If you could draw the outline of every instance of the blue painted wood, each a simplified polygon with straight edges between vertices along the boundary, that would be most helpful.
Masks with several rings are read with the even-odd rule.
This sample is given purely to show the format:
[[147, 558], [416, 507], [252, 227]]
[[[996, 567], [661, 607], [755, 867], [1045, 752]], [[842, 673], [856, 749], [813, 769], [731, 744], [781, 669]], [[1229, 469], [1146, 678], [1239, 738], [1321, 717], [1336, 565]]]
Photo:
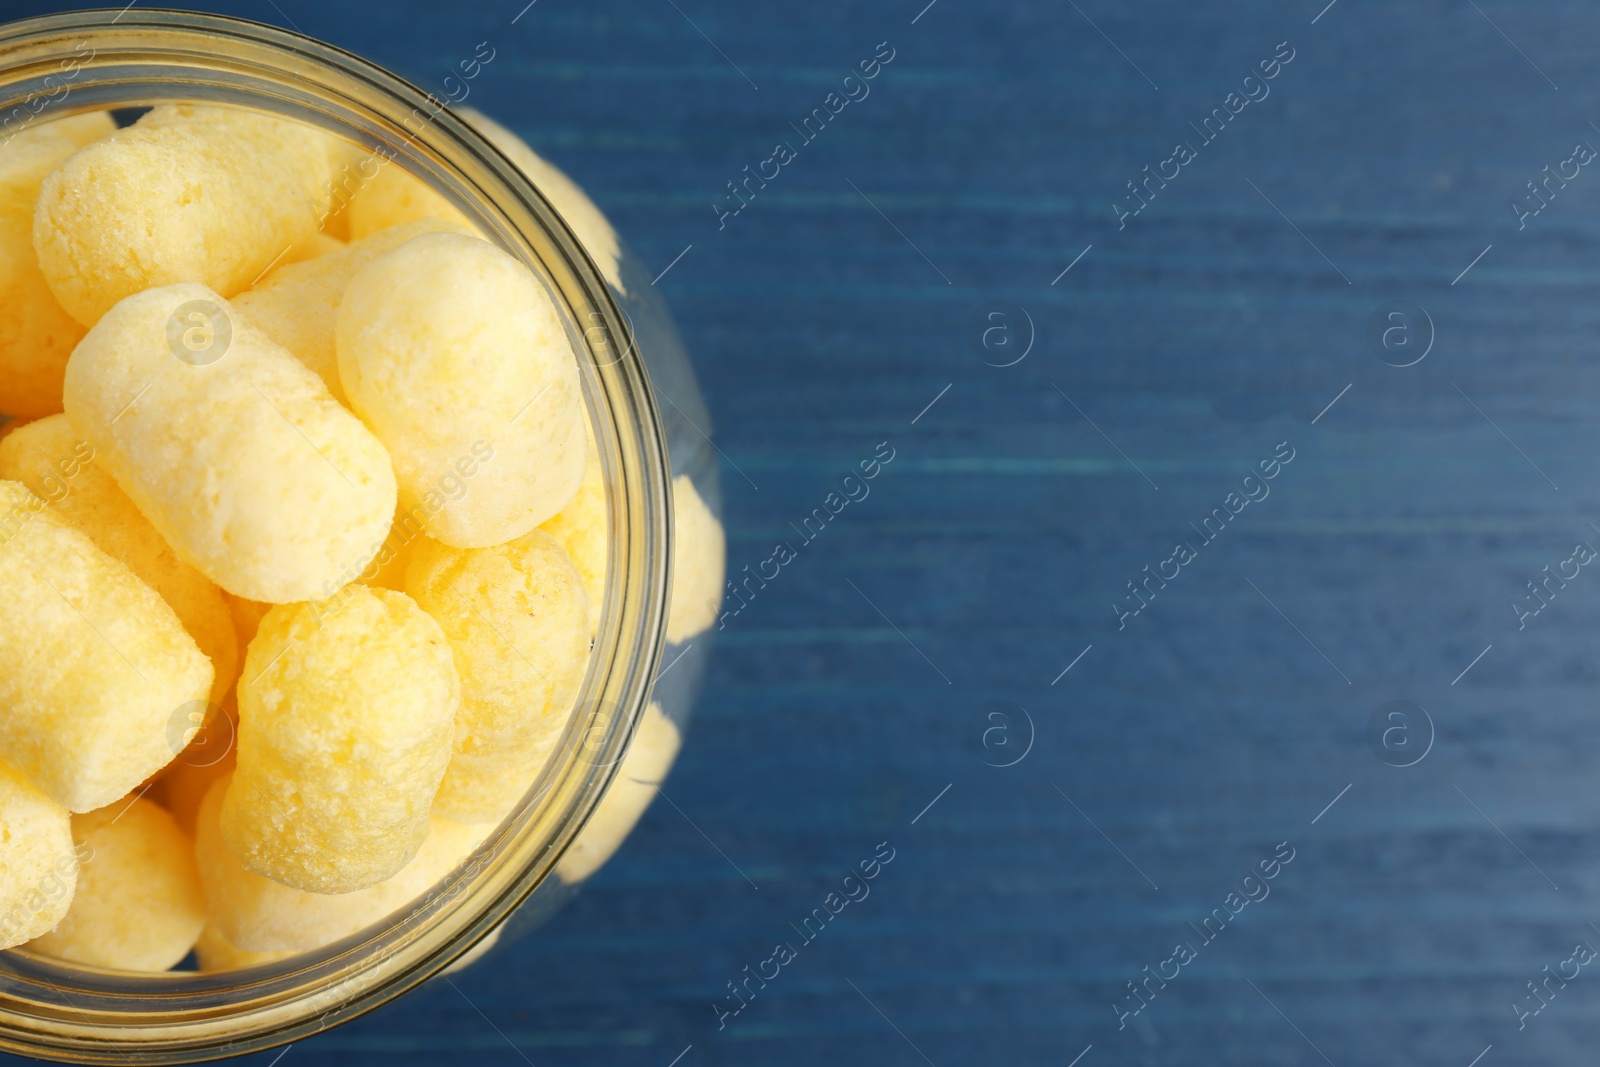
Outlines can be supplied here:
[[[696, 358], [718, 428], [733, 570], [760, 562], [881, 441], [897, 458], [720, 636], [702, 706], [669, 790], [613, 864], [547, 930], [467, 974], [291, 1050], [289, 1063], [788, 1064], [1469, 1064], [1588, 1062], [1600, 1031], [1600, 976], [1551, 981], [1538, 1015], [1528, 987], [1600, 937], [1597, 674], [1600, 576], [1584, 568], [1521, 630], [1512, 604], [1581, 542], [1599, 547], [1598, 174], [1584, 166], [1522, 230], [1509, 203], [1582, 142], [1600, 146], [1593, 8], [1569, 0], [1331, 4], [1038, 2], [826, 3], [756, 9], [722, 0], [594, 4], [494, 2], [340, 5], [252, 0], [207, 7], [300, 28], [432, 85], [480, 40], [498, 49], [469, 101], [512, 125], [582, 182], [657, 271], [693, 245], [662, 282]], [[1368, 317], [1391, 299], [1424, 307], [1437, 338], [1415, 367], [1387, 366], [1366, 338]], [[1407, 769], [1380, 761], [1368, 718], [1393, 698], [1427, 709], [1433, 747]], [[811, 144], [792, 130], [883, 40], [896, 58]], [[883, 840], [896, 859], [809, 944], [795, 928]], [[1295, 458], [1208, 544], [1192, 529], [1283, 441]], [[1294, 56], [1212, 142], [1194, 130], [1283, 41]], [[712, 202], [786, 140], [799, 154], [723, 230]], [[1196, 555], [1121, 631], [1112, 604], [1186, 539]], [[800, 951], [722, 1030], [714, 1004], [785, 940]], [[1037, 341], [1023, 361], [980, 344], [986, 314], [1011, 305], [1031, 315]], [[1112, 206], [1181, 142], [1195, 154], [1122, 229]], [[1127, 984], [1164, 968], [1180, 941], [1198, 950], [1135, 1016]], [[1283, 841], [1295, 852], [1264, 889], [1242, 879]], [[1231, 920], [1209, 943], [1195, 928], [1217, 907]], [[1229, 892], [1271, 893], [1229, 916]]]

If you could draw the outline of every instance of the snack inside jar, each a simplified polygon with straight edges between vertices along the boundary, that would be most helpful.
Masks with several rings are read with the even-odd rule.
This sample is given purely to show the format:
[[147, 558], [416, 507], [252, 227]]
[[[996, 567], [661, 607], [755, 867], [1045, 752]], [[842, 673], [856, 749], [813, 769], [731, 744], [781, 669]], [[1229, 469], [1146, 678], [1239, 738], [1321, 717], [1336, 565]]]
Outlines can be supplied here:
[[[391, 160], [310, 126], [252, 110], [196, 103], [159, 105], [120, 129], [105, 111], [35, 123], [0, 151], [0, 413], [0, 625], [0, 944], [87, 966], [149, 973], [194, 960], [206, 971], [253, 966], [326, 946], [408, 907], [465, 860], [525, 796], [555, 752], [574, 712], [602, 623], [608, 575], [608, 489], [581, 383], [580, 351], [548, 283], [438, 192]], [[580, 882], [614, 852], [650, 801], [680, 747], [679, 728], [651, 703], [610, 789], [556, 872]], [[678, 524], [665, 638], [683, 646], [715, 623], [725, 573], [723, 530], [692, 481], [681, 473], [672, 484]], [[580, 190], [502, 126], [470, 118], [554, 202], [609, 283], [621, 288], [615, 233]]]

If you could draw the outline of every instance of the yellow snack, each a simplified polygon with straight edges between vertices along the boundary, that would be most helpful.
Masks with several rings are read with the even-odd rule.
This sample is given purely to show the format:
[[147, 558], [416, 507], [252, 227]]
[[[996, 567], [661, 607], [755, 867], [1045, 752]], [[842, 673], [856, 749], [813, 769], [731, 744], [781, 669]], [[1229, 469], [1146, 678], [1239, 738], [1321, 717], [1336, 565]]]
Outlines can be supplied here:
[[72, 902], [79, 869], [79, 855], [74, 846], [69, 814], [57, 803], [39, 791], [12, 767], [0, 762], [0, 840], [4, 840], [4, 862], [0, 864], [0, 949], [13, 947], [51, 930], [67, 913]]
[[350, 239], [356, 241], [388, 228], [425, 219], [436, 219], [466, 233], [479, 232], [468, 217], [436, 191], [393, 161], [381, 161], [370, 178], [364, 176], [372, 169], [370, 165], [360, 172], [364, 179], [345, 210]]
[[582, 481], [575, 496], [558, 514], [540, 525], [540, 529], [552, 535], [572, 559], [582, 579], [588, 601], [588, 629], [591, 636], [598, 633], [601, 612], [603, 608], [609, 561], [609, 516], [604, 476], [598, 452], [591, 439]]
[[28, 420], [13, 418], [8, 418], [0, 424], [0, 443], [17, 430], [29, 424]]
[[258, 631], [261, 620], [274, 605], [235, 596], [223, 590], [223, 597], [229, 609], [239, 644], [239, 655], [241, 666], [248, 646]]
[[651, 701], [608, 790], [577, 838], [558, 863], [556, 873], [566, 883], [576, 883], [586, 880], [615, 854], [651, 803], [674, 763], [681, 745], [680, 731], [656, 703]]
[[85, 331], [58, 303], [46, 282], [33, 249], [34, 212], [42, 184], [56, 166], [94, 138], [110, 133], [115, 125], [106, 111], [31, 126], [0, 147], [0, 411], [24, 418], [35, 418], [61, 411], [62, 376], [71, 351]]
[[673, 481], [674, 499], [673, 585], [667, 620], [667, 640], [678, 645], [708, 629], [717, 616], [723, 594], [726, 548], [723, 527], [702, 499], [688, 476], [679, 474]]
[[139, 122], [77, 152], [45, 179], [34, 214], [33, 240], [44, 277], [57, 300], [79, 323], [90, 327], [121, 299], [144, 290], [180, 282], [201, 283], [229, 297], [247, 287], [275, 260], [317, 228], [315, 215], [306, 208], [330, 173], [327, 147], [295, 124], [245, 110], [195, 105], [162, 105]]
[[319, 216], [319, 226], [324, 233], [345, 243], [351, 242], [348, 207], [351, 199], [381, 164], [381, 159], [374, 151], [331, 134], [313, 131], [327, 145], [331, 178], [323, 185], [322, 194], [312, 210]]
[[[147, 796], [170, 813], [180, 829], [191, 836], [195, 831], [198, 809], [210, 787], [217, 780], [232, 773], [236, 765], [235, 753], [230, 744], [237, 725], [229, 719], [203, 744], [191, 745], [158, 774]], [[216, 755], [216, 746], [226, 742], [231, 746], [223, 755]]]
[[340, 251], [347, 247], [345, 243], [321, 231], [315, 231], [290, 248], [276, 264], [274, 268], [304, 262]]
[[491, 930], [465, 953], [440, 973], [444, 975], [452, 975], [467, 969], [490, 952], [500, 941], [505, 928], [503, 923]]
[[237, 768], [220, 817], [223, 837], [245, 867], [291, 887], [317, 893], [345, 893], [371, 886], [395, 874], [414, 856], [426, 834], [429, 810], [447, 765], [460, 689], [449, 646], [438, 624], [403, 593], [353, 584], [332, 601], [277, 606], [266, 616], [250, 649], [239, 691], [240, 721]]
[[132, 971], [166, 971], [182, 960], [194, 945], [205, 922], [206, 904], [200, 885], [192, 845], [167, 812], [148, 800], [136, 798], [72, 818], [72, 837], [87, 858], [80, 869], [76, 894], [64, 919], [51, 931], [31, 941], [28, 947], [48, 956], [86, 965]]
[[429, 219], [380, 231], [360, 241], [305, 262], [285, 264], [272, 271], [260, 283], [230, 301], [239, 314], [284, 347], [320, 376], [337, 401], [346, 402], [339, 375], [335, 338], [338, 310], [349, 282], [365, 265], [419, 235], [448, 230], [448, 224]]
[[541, 157], [514, 133], [474, 109], [462, 107], [457, 113], [480, 130], [530, 181], [563, 218], [609, 284], [625, 295], [620, 268], [621, 250], [618, 235], [598, 207], [565, 173]]
[[212, 664], [215, 672], [210, 702], [219, 706], [237, 676], [239, 654], [231, 617], [220, 590], [197, 570], [183, 562], [105, 470], [93, 462], [93, 448], [77, 434], [64, 414], [41, 419], [0, 441], [0, 479], [19, 481], [49, 502], [58, 515], [91, 538], [101, 550], [125, 563], [167, 602]]
[[462, 704], [455, 725], [454, 753], [434, 804], [435, 813], [466, 821], [498, 821], [522, 797], [553, 750], [575, 702], [588, 661], [587, 600], [577, 570], [555, 540], [539, 530], [507, 544], [485, 549], [459, 550], [427, 540], [417, 546], [406, 580], [406, 591], [439, 623], [451, 646], [461, 681]]
[[78, 115], [51, 119], [31, 125], [8, 140], [0, 143], [0, 149], [10, 148], [34, 138], [50, 138], [63, 139], [73, 144], [75, 148], [82, 148], [114, 132], [117, 127], [112, 114], [107, 111], [95, 111]]
[[225, 843], [217, 822], [230, 782], [224, 778], [212, 787], [200, 809], [195, 845], [201, 878], [216, 928], [232, 945], [249, 952], [295, 952], [315, 949], [361, 930], [422, 896], [475, 850], [493, 826], [468, 826], [435, 816], [429, 820], [430, 829], [415, 857], [396, 875], [376, 885], [350, 893], [329, 895], [303, 892], [246, 870]]
[[576, 359], [552, 299], [525, 266], [483, 240], [439, 232], [418, 237], [367, 266], [349, 284], [338, 316], [337, 339], [340, 375], [352, 408], [387, 446], [393, 460], [403, 508], [424, 504], [428, 535], [455, 547], [487, 547], [518, 537], [559, 512], [575, 495], [583, 475], [586, 429]]
[[84, 337], [68, 366], [65, 385], [66, 415], [138, 508], [184, 560], [233, 595], [274, 604], [326, 598], [354, 578], [387, 531], [396, 505], [395, 481], [387, 453], [369, 431], [334, 401], [317, 375], [234, 313], [218, 295], [201, 285], [179, 284], [138, 294], [119, 304]]
[[350, 233], [347, 206], [347, 202], [329, 201], [332, 210], [322, 221], [323, 233], [347, 245], [353, 240]]
[[398, 510], [389, 533], [359, 579], [365, 584], [404, 592], [405, 574], [418, 541], [425, 538], [421, 509], [415, 509], [415, 515]]
[[123, 563], [104, 553], [85, 535], [57, 516], [44, 501], [17, 482], [0, 482], [0, 660], [0, 754], [49, 796], [73, 812], [88, 812], [127, 794], [176, 755], [169, 734], [173, 717], [209, 696], [214, 670], [171, 609]]
[[238, 948], [229, 941], [215, 923], [209, 921], [202, 931], [194, 947], [200, 972], [209, 973], [235, 970], [272, 963], [295, 954], [287, 951], [273, 952], [254, 952]]
[[398, 519], [380, 551], [364, 574], [367, 584], [400, 591], [404, 590], [405, 575], [414, 552], [417, 538], [423, 536], [420, 532], [408, 536], [405, 528]]

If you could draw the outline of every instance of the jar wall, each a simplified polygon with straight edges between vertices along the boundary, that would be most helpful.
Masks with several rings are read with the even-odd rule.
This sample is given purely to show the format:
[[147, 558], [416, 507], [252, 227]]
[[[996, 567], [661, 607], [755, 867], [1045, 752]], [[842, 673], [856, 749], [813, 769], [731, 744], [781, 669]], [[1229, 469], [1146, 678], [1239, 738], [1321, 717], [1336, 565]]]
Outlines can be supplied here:
[[[560, 748], [526, 800], [472, 857], [405, 913], [320, 950], [246, 971], [136, 976], [71, 967], [24, 952], [0, 954], [0, 1047], [16, 1053], [85, 1062], [189, 1062], [286, 1043], [368, 1011], [466, 956], [492, 933], [501, 945], [550, 917], [584, 878], [562, 878], [556, 862], [591, 818], [626, 755], [657, 676], [662, 716], [683, 732], [711, 643], [709, 632], [666, 643], [673, 474], [686, 475], [715, 516], [721, 513], [711, 429], [687, 354], [643, 265], [623, 248], [616, 282], [604, 281], [558, 213], [470, 125], [388, 73], [290, 34], [219, 17], [133, 10], [111, 25], [110, 14], [59, 16], [0, 27], [0, 115], [50, 96], [50, 116], [197, 99], [269, 111], [326, 129], [366, 147], [388, 146], [399, 162], [458, 203], [500, 245], [540, 274], [562, 307], [583, 367], [586, 393], [606, 474], [614, 535], [605, 615], [583, 694]], [[79, 67], [65, 99], [45, 79], [75, 57]]]

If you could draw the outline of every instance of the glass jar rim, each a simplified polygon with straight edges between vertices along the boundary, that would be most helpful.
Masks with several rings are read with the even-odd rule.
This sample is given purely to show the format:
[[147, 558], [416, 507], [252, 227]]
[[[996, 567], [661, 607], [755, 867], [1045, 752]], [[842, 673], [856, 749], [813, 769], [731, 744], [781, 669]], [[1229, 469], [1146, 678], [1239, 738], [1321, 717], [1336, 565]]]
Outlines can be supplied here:
[[115, 107], [206, 101], [269, 111], [328, 130], [373, 150], [382, 147], [477, 220], [491, 239], [539, 273], [569, 320], [607, 485], [611, 535], [607, 600], [582, 695], [564, 736], [530, 794], [463, 865], [408, 909], [337, 943], [272, 964], [232, 972], [137, 975], [75, 967], [23, 952], [0, 955], [0, 1051], [84, 1063], [183, 1063], [251, 1052], [301, 1039], [375, 1008], [438, 973], [494, 929], [547, 878], [606, 790], [646, 704], [664, 644], [670, 561], [671, 479], [665, 435], [649, 378], [620, 308], [600, 272], [558, 212], [501, 152], [438, 97], [353, 54], [294, 32], [226, 16], [132, 7], [37, 17], [0, 26], [0, 127], [17, 114], [26, 122]]

